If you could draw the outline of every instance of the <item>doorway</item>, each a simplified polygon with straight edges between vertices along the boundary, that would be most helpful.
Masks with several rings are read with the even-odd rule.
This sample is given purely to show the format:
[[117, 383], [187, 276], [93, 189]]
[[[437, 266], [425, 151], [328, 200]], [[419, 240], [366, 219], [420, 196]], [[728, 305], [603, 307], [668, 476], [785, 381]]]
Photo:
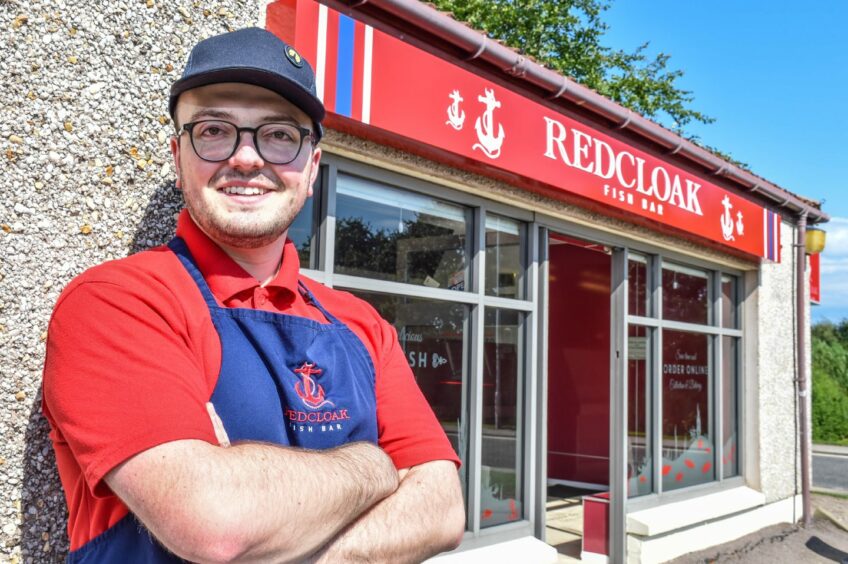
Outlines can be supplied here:
[[551, 232], [548, 238], [547, 437], [547, 470], [546, 541], [557, 549], [563, 561], [580, 557], [584, 533], [583, 496], [609, 490], [610, 370], [610, 303], [612, 258], [608, 247]]

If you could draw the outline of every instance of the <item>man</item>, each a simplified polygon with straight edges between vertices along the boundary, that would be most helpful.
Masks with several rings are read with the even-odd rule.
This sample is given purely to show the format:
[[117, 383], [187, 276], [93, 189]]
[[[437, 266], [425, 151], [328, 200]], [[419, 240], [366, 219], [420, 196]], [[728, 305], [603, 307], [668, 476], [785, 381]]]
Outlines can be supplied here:
[[294, 50], [268, 32], [254, 28], [213, 37], [195, 46], [181, 78], [171, 88], [170, 110], [177, 130], [171, 148], [186, 206], [178, 220], [177, 236], [169, 245], [95, 267], [73, 281], [60, 297], [51, 320], [44, 376], [44, 406], [69, 507], [70, 561], [88, 562], [253, 561], [388, 562], [418, 561], [459, 544], [465, 519], [454, 453], [413, 379], [393, 329], [367, 303], [299, 276], [297, 250], [286, 239], [287, 229], [311, 193], [321, 155], [323, 107], [316, 95], [313, 69]]

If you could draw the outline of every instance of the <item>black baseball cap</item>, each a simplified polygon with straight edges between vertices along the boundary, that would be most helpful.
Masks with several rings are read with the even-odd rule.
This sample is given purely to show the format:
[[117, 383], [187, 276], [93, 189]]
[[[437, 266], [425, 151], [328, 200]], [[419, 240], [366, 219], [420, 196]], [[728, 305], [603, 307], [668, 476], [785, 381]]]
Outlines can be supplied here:
[[316, 92], [315, 76], [311, 66], [297, 51], [269, 31], [255, 27], [251, 27], [207, 38], [194, 46], [187, 61], [182, 77], [171, 85], [169, 104], [169, 113], [173, 119], [178, 98], [185, 91], [205, 85], [227, 82], [246, 83], [266, 88], [277, 93], [305, 112], [314, 122], [316, 139], [320, 139], [323, 134], [321, 123], [325, 116], [325, 109]]

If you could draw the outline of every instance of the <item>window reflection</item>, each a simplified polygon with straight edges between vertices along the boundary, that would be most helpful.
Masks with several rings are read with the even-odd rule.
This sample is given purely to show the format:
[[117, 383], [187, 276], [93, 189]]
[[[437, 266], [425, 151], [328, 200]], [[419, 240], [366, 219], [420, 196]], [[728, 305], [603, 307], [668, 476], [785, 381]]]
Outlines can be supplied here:
[[653, 475], [651, 463], [651, 417], [649, 400], [651, 387], [650, 380], [650, 343], [648, 329], [640, 326], [630, 326], [628, 330], [628, 474], [628, 496], [633, 497], [650, 493], [653, 489]]
[[523, 285], [521, 253], [522, 241], [522, 226], [519, 222], [509, 219], [494, 215], [486, 215], [486, 239], [485, 282], [486, 294], [509, 298], [523, 298]]
[[318, 188], [321, 182], [319, 174], [316, 180], [314, 192], [316, 196], [307, 198], [302, 209], [295, 218], [288, 230], [287, 236], [294, 244], [297, 249], [301, 268], [315, 268], [316, 266], [313, 261], [313, 237], [316, 231], [318, 222], [316, 219], [315, 213], [318, 207], [315, 203], [317, 196], [320, 192]]
[[335, 272], [345, 274], [461, 291], [466, 289], [466, 246], [468, 226], [467, 213], [464, 208], [425, 196], [394, 189], [351, 176], [339, 175], [336, 204], [336, 231]]
[[737, 278], [728, 276], [722, 276], [721, 288], [722, 294], [722, 326], [725, 328], [738, 328], [737, 309], [736, 305], [737, 303], [736, 295], [737, 289]]
[[481, 527], [488, 527], [523, 518], [523, 478], [521, 470], [522, 458], [521, 453], [522, 445], [519, 418], [522, 348], [520, 317], [518, 312], [496, 308], [487, 308], [485, 312], [484, 343], [482, 461], [481, 476]]
[[676, 321], [703, 324], [707, 324], [709, 317], [709, 286], [706, 272], [677, 265], [665, 265], [662, 271], [662, 289], [663, 315], [664, 319]]
[[728, 337], [722, 337], [722, 355], [723, 359], [722, 382], [722, 392], [723, 456], [722, 461], [724, 478], [738, 475], [738, 458], [737, 454], [738, 436], [738, 338]]
[[647, 316], [649, 311], [648, 304], [647, 263], [646, 257], [637, 256], [631, 256], [628, 262], [628, 307], [630, 315], [643, 316]]
[[662, 475], [664, 492], [714, 480], [715, 474], [713, 458], [714, 447], [710, 417], [710, 381], [709, 336], [701, 334], [670, 330], [663, 330], [662, 377]]
[[[467, 428], [463, 409], [465, 362], [465, 324], [470, 306], [432, 300], [351, 290], [353, 294], [367, 301], [388, 321], [396, 328], [399, 341], [419, 386], [445, 431], [453, 447], [463, 462], [464, 473], [467, 459]], [[463, 492], [465, 492], [465, 480], [463, 479]]]

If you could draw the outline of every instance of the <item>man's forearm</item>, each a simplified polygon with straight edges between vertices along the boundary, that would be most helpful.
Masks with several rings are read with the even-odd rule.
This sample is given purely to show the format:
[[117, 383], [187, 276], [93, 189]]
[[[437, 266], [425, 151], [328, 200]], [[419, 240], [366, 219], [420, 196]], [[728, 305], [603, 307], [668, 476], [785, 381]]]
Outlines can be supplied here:
[[314, 561], [322, 564], [363, 562], [376, 563], [419, 562], [438, 553], [455, 548], [461, 540], [465, 523], [465, 515], [457, 472], [453, 463], [448, 461], [435, 461], [413, 468], [405, 474], [396, 492], [380, 502], [352, 523], [326, 546], [314, 556]]
[[183, 558], [200, 561], [282, 561], [298, 559], [313, 552], [375, 503], [393, 492], [397, 486], [397, 474], [388, 457], [377, 447], [363, 442], [325, 451], [308, 451], [262, 444], [243, 444], [221, 449], [198, 441], [180, 441], [162, 445], [138, 455], [108, 475], [107, 483], [163, 544]]

